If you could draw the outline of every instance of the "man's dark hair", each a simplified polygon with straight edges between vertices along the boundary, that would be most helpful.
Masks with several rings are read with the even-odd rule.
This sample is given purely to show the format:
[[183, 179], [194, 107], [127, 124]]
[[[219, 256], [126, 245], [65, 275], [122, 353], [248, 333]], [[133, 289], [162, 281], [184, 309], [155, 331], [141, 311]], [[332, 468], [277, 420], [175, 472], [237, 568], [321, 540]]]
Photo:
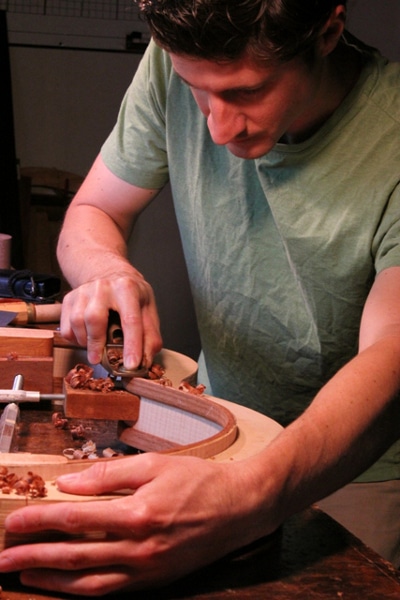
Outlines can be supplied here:
[[312, 61], [316, 38], [336, 6], [346, 4], [346, 0], [137, 0], [139, 7], [149, 26], [152, 35], [157, 44], [169, 52], [210, 60], [235, 60], [247, 52], [257, 60], [283, 62], [300, 55]]

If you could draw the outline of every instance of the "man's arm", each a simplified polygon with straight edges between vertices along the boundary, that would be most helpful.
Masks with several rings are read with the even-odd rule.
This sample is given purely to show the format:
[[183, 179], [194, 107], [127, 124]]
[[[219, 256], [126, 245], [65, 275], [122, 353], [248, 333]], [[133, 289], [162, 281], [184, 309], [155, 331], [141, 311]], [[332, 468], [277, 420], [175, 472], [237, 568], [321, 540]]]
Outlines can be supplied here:
[[75, 289], [64, 298], [61, 324], [61, 332], [63, 336], [88, 348], [88, 360], [95, 365], [100, 361], [105, 342], [106, 328], [109, 310], [113, 309], [119, 313], [124, 334], [125, 365], [129, 368], [138, 366], [145, 355], [150, 363], [153, 356], [161, 347], [158, 318], [152, 289], [142, 276], [128, 261], [126, 244], [135, 218], [156, 195], [159, 190], [150, 190], [136, 187], [116, 177], [98, 157], [68, 209], [58, 243], [57, 256], [64, 275]]
[[385, 270], [378, 275], [370, 293], [363, 312], [360, 334], [359, 353], [337, 373], [319, 392], [307, 410], [278, 437], [271, 447], [264, 451], [264, 459], [258, 463], [260, 479], [267, 460], [272, 460], [272, 488], [282, 492], [281, 505], [283, 518], [321, 498], [351, 481], [377, 460], [400, 435], [400, 302], [400, 267], [393, 267]]

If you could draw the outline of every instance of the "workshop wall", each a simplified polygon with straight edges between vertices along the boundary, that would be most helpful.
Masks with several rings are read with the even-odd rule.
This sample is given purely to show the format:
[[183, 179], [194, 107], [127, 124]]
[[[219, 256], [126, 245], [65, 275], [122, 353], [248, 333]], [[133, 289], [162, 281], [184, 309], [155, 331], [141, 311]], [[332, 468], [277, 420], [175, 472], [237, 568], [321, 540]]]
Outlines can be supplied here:
[[[15, 116], [15, 132], [18, 156], [23, 166], [52, 166], [83, 175], [87, 172], [102, 142], [114, 123], [122, 96], [131, 79], [140, 59], [140, 55], [127, 53], [83, 51], [34, 47], [16, 47], [11, 45], [10, 52]], [[349, 29], [371, 44], [379, 47], [390, 58], [400, 60], [400, 2], [396, 0], [349, 0]], [[10, 31], [10, 41], [12, 45], [15, 34]]]
[[[114, 124], [121, 99], [138, 65], [141, 56], [134, 53], [72, 49], [14, 45], [10, 35], [10, 55], [17, 154], [21, 167], [48, 167], [83, 175], [87, 172], [103, 141]], [[165, 190], [141, 216], [135, 229], [135, 237], [130, 246], [131, 258], [153, 285], [159, 306], [165, 346], [195, 357], [200, 349], [185, 268], [169, 191]], [[396, 0], [349, 0], [349, 29], [367, 42], [380, 48], [390, 58], [400, 60], [400, 2]]]

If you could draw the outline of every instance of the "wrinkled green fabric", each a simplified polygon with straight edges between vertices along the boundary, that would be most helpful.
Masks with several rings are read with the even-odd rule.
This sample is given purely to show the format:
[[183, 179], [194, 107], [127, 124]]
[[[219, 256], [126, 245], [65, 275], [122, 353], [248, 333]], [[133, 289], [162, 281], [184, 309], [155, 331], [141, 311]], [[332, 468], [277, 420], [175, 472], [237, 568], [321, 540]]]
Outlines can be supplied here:
[[[324, 383], [356, 353], [361, 312], [376, 272], [400, 263], [400, 69], [371, 51], [358, 84], [324, 126], [306, 142], [293, 145], [277, 144], [271, 153], [256, 160], [242, 160], [212, 142], [204, 119], [187, 88], [173, 72], [167, 55], [151, 44], [125, 97], [117, 125], [101, 150], [105, 163], [118, 177], [144, 188], [160, 188], [170, 179], [196, 311], [212, 394], [251, 407], [286, 425], [302, 413]], [[395, 446], [363, 476], [362, 481], [400, 478], [399, 446]]]

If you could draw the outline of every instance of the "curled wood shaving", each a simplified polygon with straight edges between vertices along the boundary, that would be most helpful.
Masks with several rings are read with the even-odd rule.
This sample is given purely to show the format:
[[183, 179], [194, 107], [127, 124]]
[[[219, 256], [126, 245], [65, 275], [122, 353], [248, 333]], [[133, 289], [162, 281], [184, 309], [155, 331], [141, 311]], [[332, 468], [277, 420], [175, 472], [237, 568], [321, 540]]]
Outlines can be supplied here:
[[13, 492], [18, 495], [32, 498], [45, 497], [47, 493], [44, 480], [38, 475], [29, 470], [26, 475], [21, 477], [12, 472], [9, 472], [8, 468], [4, 466], [0, 466], [0, 489], [3, 494], [9, 494]]
[[84, 443], [80, 449], [71, 448], [67, 448], [63, 450], [63, 455], [70, 460], [85, 459], [89, 459], [91, 460], [99, 458], [97, 452], [95, 441], [89, 440]]
[[[148, 371], [148, 378], [161, 384], [167, 386], [172, 387], [172, 381], [165, 376], [165, 368], [159, 364], [153, 363]], [[122, 369], [124, 365], [123, 360], [123, 347], [111, 347], [107, 349], [107, 358], [109, 363], [114, 369], [118, 371]], [[143, 360], [141, 366], [146, 364], [147, 362], [146, 356], [143, 356]]]
[[[92, 367], [83, 363], [78, 363], [74, 368], [69, 371], [64, 380], [74, 389], [82, 389], [105, 392], [111, 391], [115, 389], [115, 383], [111, 377], [99, 378], [93, 378], [94, 371]], [[166, 369], [159, 364], [153, 363], [148, 372], [148, 378], [164, 386], [172, 387], [172, 381], [165, 375]], [[109, 363], [113, 366], [119, 368], [123, 365], [122, 349], [116, 348], [112, 348], [108, 350], [107, 356]]]
[[82, 389], [105, 392], [111, 391], [115, 388], [115, 384], [110, 377], [102, 378], [93, 378], [93, 368], [83, 363], [79, 363], [72, 369], [68, 373], [65, 378], [65, 381], [74, 389]]
[[79, 425], [71, 426], [70, 429], [71, 435], [73, 439], [77, 440], [78, 439], [86, 439], [86, 434], [87, 428], [84, 427], [83, 424], [77, 424]]
[[68, 421], [65, 417], [62, 412], [56, 412], [52, 414], [52, 422], [55, 428], [58, 429], [67, 429], [68, 427]]
[[[86, 441], [80, 449], [67, 448], [63, 451], [63, 455], [70, 460], [85, 459], [93, 460], [99, 458], [97, 451], [96, 444], [91, 440]], [[103, 450], [102, 453], [103, 457], [108, 458], [114, 457], [121, 456], [121, 453], [109, 447]]]
[[116, 456], [121, 456], [121, 453], [108, 447], [109, 448], [105, 448], [102, 453], [103, 457], [107, 458], [118, 457]]
[[201, 395], [205, 392], [206, 386], [202, 384], [198, 384], [197, 386], [193, 386], [187, 382], [183, 381], [179, 386], [179, 390], [195, 395]]

